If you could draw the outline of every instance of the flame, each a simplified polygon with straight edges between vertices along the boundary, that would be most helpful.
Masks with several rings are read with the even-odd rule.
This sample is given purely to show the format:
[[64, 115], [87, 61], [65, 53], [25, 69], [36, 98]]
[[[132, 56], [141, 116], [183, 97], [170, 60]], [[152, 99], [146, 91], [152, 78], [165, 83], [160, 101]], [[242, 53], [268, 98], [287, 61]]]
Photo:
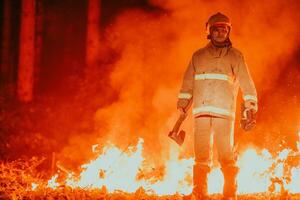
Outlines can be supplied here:
[[189, 194], [191, 191], [191, 183], [184, 179], [188, 176], [191, 176], [191, 171], [194, 161], [193, 159], [178, 159], [179, 151], [171, 153], [172, 157], [166, 164], [166, 173], [162, 181], [150, 179], [141, 179], [137, 180], [137, 175], [145, 170], [142, 165], [144, 159], [142, 155], [143, 145], [143, 139], [140, 139], [136, 147], [137, 148], [129, 147], [127, 151], [123, 151], [114, 146], [108, 146], [104, 148], [104, 152], [96, 159], [87, 164], [81, 166], [83, 170], [78, 181], [76, 179], [72, 174], [68, 174], [68, 178], [65, 183], [72, 188], [80, 187], [81, 188], [100, 188], [105, 187], [109, 193], [119, 190], [130, 192], [135, 192], [137, 189], [142, 188], [149, 194], [163, 195], [180, 193], [181, 194]]
[[300, 176], [300, 167], [293, 167], [291, 170], [291, 177], [292, 175], [291, 181], [286, 187], [286, 189], [290, 192], [288, 193], [295, 194], [300, 192], [300, 186], [299, 182]]
[[122, 152], [119, 148], [115, 147], [108, 147], [104, 149], [104, 153], [95, 160], [92, 161], [88, 164], [82, 165], [83, 170], [80, 175], [80, 180], [77, 182], [69, 177], [69, 181], [79, 187], [100, 188], [104, 186], [111, 192], [118, 190], [133, 192], [139, 188], [140, 184], [139, 182], [135, 180], [136, 175], [143, 160], [143, 157], [141, 156], [143, 140], [139, 140], [135, 153], [131, 147], [128, 152]]
[[217, 168], [213, 168], [209, 175], [208, 176], [208, 194], [218, 194], [222, 193], [223, 189], [224, 182], [224, 178], [220, 168], [218, 166]]
[[268, 151], [267, 150], [263, 150], [260, 156], [255, 149], [247, 149], [249, 150], [245, 151], [238, 161], [237, 164], [240, 169], [239, 173], [237, 177], [238, 189], [238, 193], [242, 194], [249, 193], [256, 193], [261, 192], [268, 191], [268, 188], [271, 183], [269, 177], [263, 176], [262, 177], [263, 172], [268, 170], [272, 165], [272, 158]]
[[92, 146], [92, 152], [95, 153], [97, 152], [97, 149], [99, 145], [97, 144], [93, 145]]
[[47, 187], [54, 189], [56, 189], [59, 185], [59, 183], [57, 183], [58, 174], [53, 175], [52, 177], [48, 182]]
[[[140, 138], [136, 146], [131, 146], [124, 150], [112, 145], [105, 146], [102, 153], [94, 150], [99, 146], [93, 145], [92, 149], [94, 153], [99, 153], [96, 159], [92, 160], [88, 163], [81, 166], [81, 173], [77, 176], [72, 172], [68, 173], [64, 183], [57, 183], [58, 174], [55, 174], [48, 182], [47, 187], [55, 189], [61, 184], [64, 184], [72, 188], [105, 188], [107, 192], [123, 191], [132, 193], [141, 188], [148, 194], [154, 194], [159, 196], [164, 195], [182, 194], [186, 195], [192, 193], [192, 168], [194, 164], [194, 158], [184, 159], [179, 158], [179, 148], [171, 148], [170, 155], [170, 159], [165, 163], [164, 170], [158, 169], [154, 166], [147, 165], [143, 155], [143, 139]], [[258, 151], [254, 148], [249, 148], [240, 155], [236, 165], [240, 168], [237, 178], [238, 188], [238, 194], [249, 194], [265, 192], [278, 192], [287, 191], [293, 194], [300, 193], [300, 185], [298, 180], [300, 179], [299, 152], [295, 152], [290, 149], [283, 149], [274, 156], [266, 149]], [[215, 194], [222, 193], [224, 182], [223, 174], [219, 167], [214, 167], [208, 176], [208, 194]], [[296, 165], [292, 166], [289, 162], [296, 161]], [[33, 183], [32, 190], [36, 189], [37, 185]], [[161, 176], [154, 175], [158, 170]], [[300, 137], [297, 143], [299, 151]]]
[[170, 195], [178, 193], [181, 194], [190, 194], [192, 190], [191, 187], [191, 182], [188, 181], [188, 177], [191, 177], [192, 169], [193, 163], [194, 165], [194, 160], [193, 158], [187, 159], [178, 159], [179, 155], [179, 150], [178, 152], [176, 149], [171, 152], [171, 158], [166, 164], [166, 173], [162, 181], [160, 181], [150, 186], [150, 188], [155, 194], [160, 195], [164, 195], [168, 194]]
[[[286, 185], [286, 189], [292, 194], [300, 193], [300, 186], [299, 182], [300, 178], [300, 165], [291, 168], [291, 179], [290, 183]], [[297, 148], [298, 152], [294, 153], [294, 157], [298, 158], [297, 160], [297, 164], [299, 164], [300, 150], [300, 132], [299, 130], [298, 135]]]
[[300, 130], [298, 133], [298, 137], [297, 146], [298, 151], [300, 151]]
[[37, 183], [31, 183], [31, 190], [34, 191], [37, 189], [38, 185]]

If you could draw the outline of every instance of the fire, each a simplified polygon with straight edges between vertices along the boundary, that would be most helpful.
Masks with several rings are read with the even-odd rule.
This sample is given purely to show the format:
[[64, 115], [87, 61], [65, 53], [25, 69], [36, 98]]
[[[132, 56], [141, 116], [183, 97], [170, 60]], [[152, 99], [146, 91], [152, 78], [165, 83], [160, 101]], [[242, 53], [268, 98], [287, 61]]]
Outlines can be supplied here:
[[238, 193], [242, 194], [247, 193], [255, 193], [268, 191], [268, 187], [270, 184], [270, 177], [263, 176], [263, 172], [267, 171], [271, 166], [273, 161], [272, 160], [271, 156], [267, 150], [263, 150], [260, 156], [255, 149], [247, 149], [249, 150], [245, 151], [238, 161], [237, 164], [240, 169], [240, 171], [237, 177], [238, 187]]
[[31, 190], [34, 191], [37, 189], [38, 185], [39, 184], [33, 183], [31, 183]]
[[187, 176], [191, 176], [192, 167], [194, 162], [193, 159], [178, 159], [179, 152], [173, 152], [170, 160], [166, 164], [166, 172], [162, 181], [154, 180], [154, 178], [144, 179], [142, 178], [138, 180], [137, 179], [138, 174], [142, 173], [147, 170], [143, 163], [144, 159], [142, 155], [143, 146], [142, 145], [144, 140], [140, 139], [136, 147], [129, 147], [125, 152], [114, 146], [109, 146], [105, 147], [103, 153], [96, 159], [87, 164], [81, 166], [83, 170], [78, 181], [76, 179], [72, 174], [69, 174], [65, 185], [75, 188], [77, 187], [84, 188], [100, 188], [105, 187], [109, 193], [119, 190], [130, 192], [135, 192], [137, 189], [142, 188], [149, 194], [163, 195], [180, 193], [181, 194], [187, 194], [191, 192], [191, 183], [185, 180]]
[[299, 138], [297, 142], [297, 148], [299, 152], [300, 150], [300, 130], [298, 133], [298, 138]]
[[224, 178], [220, 168], [218, 168], [220, 167], [212, 169], [212, 170], [208, 176], [208, 193], [211, 194], [215, 194], [222, 193], [222, 189], [224, 184]]
[[191, 193], [192, 188], [191, 187], [191, 183], [187, 177], [191, 177], [192, 171], [192, 167], [194, 163], [194, 161], [192, 158], [188, 159], [178, 159], [179, 153], [179, 151], [174, 150], [171, 155], [171, 159], [166, 163], [166, 173], [162, 181], [158, 181], [158, 182], [152, 185], [148, 185], [149, 189], [158, 195], [177, 194], [175, 193], [183, 194], [187, 194]]
[[[170, 152], [170, 159], [165, 163], [164, 170], [161, 170], [162, 176], [157, 176], [157, 169], [146, 162], [143, 156], [143, 139], [140, 138], [136, 146], [131, 146], [123, 150], [113, 145], [107, 145], [101, 154], [97, 149], [98, 145], [93, 145], [92, 149], [94, 153], [99, 153], [96, 159], [92, 160], [88, 163], [81, 166], [82, 172], [77, 176], [72, 172], [68, 173], [66, 178], [62, 183], [57, 181], [59, 174], [55, 174], [48, 182], [47, 187], [55, 190], [59, 185], [63, 184], [72, 188], [83, 188], [87, 189], [104, 188], [107, 192], [112, 193], [116, 191], [122, 191], [130, 193], [135, 192], [141, 188], [146, 194], [165, 195], [182, 194], [186, 195], [191, 193], [192, 189], [192, 169], [194, 162], [194, 158], [183, 159], [179, 159], [179, 149], [174, 147]], [[238, 189], [238, 194], [249, 194], [267, 192], [280, 192], [285, 191], [292, 194], [300, 193], [300, 186], [299, 182], [300, 176], [299, 153], [300, 137], [297, 144], [299, 150], [296, 152], [290, 149], [283, 149], [274, 156], [266, 149], [259, 151], [254, 148], [249, 148], [240, 155], [237, 164], [240, 170], [237, 177]], [[222, 192], [224, 181], [223, 175], [219, 167], [214, 167], [211, 171], [208, 177], [208, 190], [209, 194], [217, 194]], [[32, 184], [32, 191], [39, 186], [36, 184]]]
[[142, 146], [143, 140], [139, 140], [139, 141], [136, 147], [136, 151], [134, 151], [134, 148], [130, 147], [127, 152], [122, 151], [118, 148], [113, 146], [104, 148], [104, 153], [97, 158], [89, 163], [81, 166], [83, 170], [80, 175], [79, 181], [72, 179], [72, 177], [69, 178], [69, 182], [73, 182], [73, 188], [75, 184], [77, 187], [100, 188], [104, 185], [110, 193], [116, 190], [121, 190], [130, 192], [134, 192], [141, 186], [140, 182], [135, 180], [135, 179], [143, 160], [142, 153]]
[[53, 176], [52, 177], [48, 182], [47, 187], [54, 189], [56, 189], [59, 185], [59, 183], [57, 183], [58, 174], [56, 174]]

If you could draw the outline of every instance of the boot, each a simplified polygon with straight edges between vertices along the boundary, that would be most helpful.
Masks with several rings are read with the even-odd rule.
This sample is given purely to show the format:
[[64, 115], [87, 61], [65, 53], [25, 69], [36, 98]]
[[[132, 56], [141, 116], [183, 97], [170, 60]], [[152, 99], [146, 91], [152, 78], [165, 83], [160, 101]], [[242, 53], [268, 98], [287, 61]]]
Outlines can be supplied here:
[[210, 198], [208, 198], [207, 187], [207, 176], [210, 170], [209, 166], [207, 165], [199, 164], [195, 164], [193, 168], [193, 181], [194, 185], [192, 194], [195, 198], [193, 199], [200, 200], [206, 200]]
[[238, 168], [235, 166], [225, 166], [227, 167], [223, 167], [222, 170], [224, 177], [224, 181], [223, 196], [223, 200], [236, 200], [237, 198], [236, 194], [237, 188], [237, 184], [236, 177], [238, 172]]

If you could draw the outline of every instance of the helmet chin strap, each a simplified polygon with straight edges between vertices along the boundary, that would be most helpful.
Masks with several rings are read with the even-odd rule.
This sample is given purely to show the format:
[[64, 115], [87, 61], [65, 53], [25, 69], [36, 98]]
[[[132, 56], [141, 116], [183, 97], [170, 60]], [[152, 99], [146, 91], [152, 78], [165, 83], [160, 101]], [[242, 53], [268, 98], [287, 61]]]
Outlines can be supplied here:
[[231, 41], [230, 41], [229, 37], [223, 42], [221, 42], [221, 43], [214, 40], [210, 37], [209, 38], [214, 46], [218, 48], [229, 47], [233, 46], [232, 45]]

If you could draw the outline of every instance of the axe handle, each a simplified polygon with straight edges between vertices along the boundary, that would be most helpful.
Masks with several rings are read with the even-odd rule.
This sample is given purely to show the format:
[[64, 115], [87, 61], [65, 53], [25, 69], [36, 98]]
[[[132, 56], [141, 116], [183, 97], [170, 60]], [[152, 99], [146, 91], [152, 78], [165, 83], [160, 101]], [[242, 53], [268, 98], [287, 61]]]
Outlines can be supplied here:
[[179, 130], [182, 123], [185, 119], [187, 117], [187, 113], [183, 114], [181, 114], [177, 120], [172, 130], [172, 132], [177, 133], [178, 133]]

